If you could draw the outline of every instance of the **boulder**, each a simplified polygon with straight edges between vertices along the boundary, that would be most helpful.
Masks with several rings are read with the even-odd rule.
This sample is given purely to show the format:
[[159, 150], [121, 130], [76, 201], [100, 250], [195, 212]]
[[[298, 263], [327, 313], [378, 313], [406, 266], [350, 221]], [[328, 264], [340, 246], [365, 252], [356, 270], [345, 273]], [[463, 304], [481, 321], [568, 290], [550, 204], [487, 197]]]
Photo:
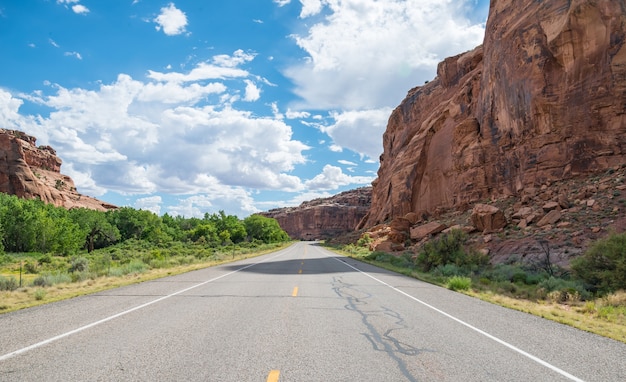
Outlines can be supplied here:
[[441, 232], [447, 228], [447, 226], [438, 222], [431, 222], [417, 227], [412, 227], [410, 231], [410, 235], [411, 239], [415, 241], [419, 241], [427, 237]]
[[503, 212], [498, 208], [494, 206], [483, 204], [478, 204], [474, 206], [470, 219], [472, 224], [476, 229], [485, 233], [494, 232], [507, 226], [507, 222]]
[[544, 217], [537, 222], [537, 227], [542, 227], [550, 225], [554, 225], [556, 223], [561, 219], [562, 215], [560, 211], [556, 210], [551, 210], [553, 211], [548, 212]]

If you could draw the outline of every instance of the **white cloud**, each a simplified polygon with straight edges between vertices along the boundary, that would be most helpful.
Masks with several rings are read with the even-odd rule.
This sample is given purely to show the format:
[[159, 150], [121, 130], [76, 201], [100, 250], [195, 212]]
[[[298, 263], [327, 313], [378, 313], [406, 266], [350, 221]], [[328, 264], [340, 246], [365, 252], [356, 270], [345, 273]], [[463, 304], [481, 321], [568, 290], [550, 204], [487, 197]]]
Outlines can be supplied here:
[[334, 190], [339, 188], [339, 187], [351, 185], [361, 185], [370, 184], [374, 179], [373, 177], [355, 176], [351, 176], [343, 173], [342, 169], [338, 167], [330, 165], [326, 165], [323, 169], [323, 172], [312, 179], [305, 182], [307, 189], [312, 190]]
[[255, 205], [252, 197], [243, 188], [223, 186], [216, 183], [214, 186], [206, 190], [206, 193], [190, 196], [186, 198], [179, 199], [178, 203], [167, 208], [169, 214], [174, 216], [197, 217], [202, 217], [204, 213], [210, 210], [215, 210], [215, 206], [219, 206], [220, 209], [227, 211], [227, 214], [233, 214], [243, 218], [260, 211]]
[[329, 150], [333, 152], [339, 153], [343, 152], [343, 148], [340, 146], [335, 144], [331, 144], [329, 147]]
[[50, 38], [48, 39], [50, 40], [48, 40], [51, 45], [56, 48], [59, 48], [60, 47], [55, 41]]
[[355, 163], [350, 161], [344, 160], [338, 160], [338, 163], [349, 166], [357, 166], [357, 163]]
[[175, 72], [163, 73], [150, 70], [148, 76], [148, 77], [157, 81], [176, 82], [190, 82], [211, 79], [239, 78], [248, 76], [249, 72], [239, 68], [218, 66], [212, 64], [200, 63], [190, 73], [183, 73]]
[[340, 147], [349, 149], [364, 156], [374, 159], [378, 158], [382, 152], [382, 137], [387, 125], [388, 119], [391, 112], [391, 108], [378, 109], [359, 111], [334, 112], [330, 114], [334, 120], [334, 124], [330, 125], [319, 125], [321, 131], [329, 135], [333, 140], [334, 144]]
[[77, 4], [72, 6], [72, 9], [75, 13], [80, 14], [86, 14], [90, 12], [90, 10], [86, 7], [80, 4]]
[[250, 102], [257, 101], [260, 97], [261, 90], [251, 81], [249, 80], [245, 80], [246, 85], [245, 92], [244, 100]]
[[256, 53], [246, 52], [240, 49], [235, 51], [232, 55], [227, 55], [223, 54], [214, 56], [212, 60], [213, 64], [222, 67], [235, 67], [251, 61], [256, 57]]
[[288, 119], [293, 119], [308, 118], [312, 115], [308, 112], [304, 111], [293, 111], [290, 109], [289, 108], [285, 114]]
[[473, 24], [464, 16], [469, 0], [455, 2], [436, 0], [386, 0], [372, 1], [350, 0], [300, 0], [303, 6], [301, 17], [317, 16], [311, 19], [307, 32], [292, 36], [307, 55], [306, 59], [286, 70], [285, 74], [294, 82], [296, 94], [302, 98], [301, 108], [358, 110], [394, 106], [399, 103], [411, 87], [434, 77], [437, 63], [445, 58], [473, 48], [481, 43], [484, 35], [484, 25]]
[[320, 13], [323, 5], [327, 0], [300, 0], [302, 7], [300, 17], [303, 18], [314, 16]]
[[290, 0], [273, 0], [273, 2], [277, 4], [280, 7], [284, 6], [290, 3], [292, 1]]
[[[291, 173], [296, 166], [306, 163], [304, 152], [310, 148], [292, 137], [291, 127], [281, 118], [259, 116], [251, 112], [237, 109], [229, 103], [245, 90], [248, 101], [258, 99], [248, 73], [230, 65], [236, 61], [221, 57], [219, 61], [228, 66], [211, 65], [211, 70], [205, 71], [205, 63], [188, 72], [150, 73], [144, 82], [121, 73], [115, 81], [92, 89], [70, 88], [49, 84], [52, 94], [45, 96], [41, 90], [18, 98], [5, 91], [0, 91], [0, 126], [22, 130], [38, 137], [41, 143], [53, 145], [64, 161], [62, 171], [70, 170], [79, 190], [89, 190], [91, 194], [101, 195], [108, 191], [126, 194], [151, 194], [157, 192], [176, 194], [205, 193], [212, 188], [226, 196], [238, 197], [229, 204], [243, 203], [237, 208], [241, 211], [254, 209], [253, 204], [240, 190], [246, 189], [275, 190], [298, 192], [304, 189], [303, 181]], [[49, 116], [21, 117], [19, 110], [25, 100], [50, 110]], [[230, 70], [229, 87], [220, 82], [206, 82], [216, 73], [223, 75], [222, 70]], [[228, 103], [220, 103], [220, 97]]]
[[76, 52], [65, 52], [64, 55], [67, 56], [72, 56], [79, 60], [82, 60], [82, 57], [80, 53]]
[[160, 214], [161, 208], [162, 200], [161, 196], [150, 196], [148, 197], [140, 198], [136, 200], [134, 204], [134, 208], [144, 210], [150, 211], [156, 214]]
[[187, 20], [186, 14], [180, 10], [176, 8], [174, 4], [172, 2], [166, 7], [161, 8], [161, 12], [153, 21], [158, 24], [155, 29], [160, 32], [161, 28], [165, 34], [170, 36], [182, 34], [182, 33], [186, 32]]

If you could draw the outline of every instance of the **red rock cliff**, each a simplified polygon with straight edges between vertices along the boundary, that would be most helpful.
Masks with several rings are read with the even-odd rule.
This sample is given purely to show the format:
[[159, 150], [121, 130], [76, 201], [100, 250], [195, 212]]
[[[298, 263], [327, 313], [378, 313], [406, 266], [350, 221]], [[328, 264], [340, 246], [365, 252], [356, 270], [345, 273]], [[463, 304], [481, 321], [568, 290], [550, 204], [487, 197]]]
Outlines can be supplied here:
[[371, 186], [344, 192], [330, 198], [324, 198], [306, 202], [297, 207], [290, 207], [271, 210], [261, 215], [276, 219], [283, 230], [288, 233], [291, 238], [303, 240], [326, 239], [354, 231], [359, 222], [366, 214], [370, 206], [371, 198]]
[[438, 76], [426, 85], [412, 89], [402, 103], [393, 111], [383, 138], [384, 149], [377, 180], [373, 183], [372, 207], [359, 227], [368, 227], [411, 212], [421, 215], [434, 213], [439, 208], [466, 208], [472, 203], [489, 198], [520, 194], [527, 188], [535, 187], [551, 180], [572, 178], [601, 171], [626, 161], [626, 6], [623, 1], [601, 0], [555, 0], [549, 1], [513, 0], [492, 0], [483, 45], [469, 52], [447, 59], [438, 65]]
[[61, 174], [60, 170], [62, 161], [56, 154], [55, 150], [48, 146], [36, 147], [36, 138], [19, 131], [0, 129], [0, 192], [10, 194], [29, 199], [38, 198], [47, 203], [68, 208], [83, 207], [103, 211], [117, 207], [93, 198], [79, 194], [76, 190], [73, 180], [68, 176]]

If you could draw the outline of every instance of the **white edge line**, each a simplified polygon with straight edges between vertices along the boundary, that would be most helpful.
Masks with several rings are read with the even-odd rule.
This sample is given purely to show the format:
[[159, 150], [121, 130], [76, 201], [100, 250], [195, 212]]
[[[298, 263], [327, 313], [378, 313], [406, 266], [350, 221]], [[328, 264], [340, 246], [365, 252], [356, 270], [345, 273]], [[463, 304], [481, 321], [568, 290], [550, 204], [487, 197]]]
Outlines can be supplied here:
[[421, 304], [471, 329], [496, 342], [552, 370], [573, 381], [579, 382], [583, 382], [585, 381], [527, 352], [478, 328], [439, 309], [403, 291], [343, 261], [336, 257], [331, 257], [339, 262], [340, 262], [362, 274]]
[[51, 343], [61, 339], [78, 333], [109, 321], [154, 304], [174, 296], [184, 293], [188, 291], [215, 281], [241, 271], [254, 266], [284, 255], [286, 253], [281, 253], [277, 255], [260, 262], [254, 263], [206, 281], [200, 283], [173, 293], [121, 312], [61, 334], [20, 349], [14, 351], [0, 356], [0, 362], [7, 360], [13, 357], [27, 352]]

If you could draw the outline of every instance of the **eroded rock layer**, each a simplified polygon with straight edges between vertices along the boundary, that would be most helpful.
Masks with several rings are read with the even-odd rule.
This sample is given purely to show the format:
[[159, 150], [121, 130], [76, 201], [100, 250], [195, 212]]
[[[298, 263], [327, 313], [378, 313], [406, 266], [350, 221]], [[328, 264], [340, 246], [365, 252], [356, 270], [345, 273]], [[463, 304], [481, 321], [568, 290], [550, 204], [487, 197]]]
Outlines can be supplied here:
[[536, 187], [547, 182], [596, 173], [626, 162], [626, 6], [623, 1], [601, 0], [558, 0], [548, 1], [492, 0], [483, 45], [469, 52], [447, 59], [438, 65], [438, 77], [423, 86], [412, 89], [391, 115], [383, 140], [384, 149], [377, 180], [373, 183], [372, 207], [359, 227], [369, 227], [412, 212], [421, 216], [436, 213], [439, 208], [467, 209], [480, 200], [522, 194], [525, 189]]
[[283, 230], [288, 233], [291, 238], [303, 240], [326, 239], [354, 231], [357, 225], [366, 214], [369, 209], [371, 201], [371, 187], [366, 187], [344, 192], [329, 198], [322, 198], [304, 202], [300, 206], [275, 209], [261, 214], [276, 219]]
[[83, 207], [103, 211], [117, 207], [78, 193], [71, 178], [60, 173], [62, 161], [56, 154], [55, 150], [49, 146], [36, 146], [36, 138], [19, 131], [0, 129], [0, 192], [18, 196], [18, 197], [30, 199], [38, 198], [47, 203], [68, 208]]

